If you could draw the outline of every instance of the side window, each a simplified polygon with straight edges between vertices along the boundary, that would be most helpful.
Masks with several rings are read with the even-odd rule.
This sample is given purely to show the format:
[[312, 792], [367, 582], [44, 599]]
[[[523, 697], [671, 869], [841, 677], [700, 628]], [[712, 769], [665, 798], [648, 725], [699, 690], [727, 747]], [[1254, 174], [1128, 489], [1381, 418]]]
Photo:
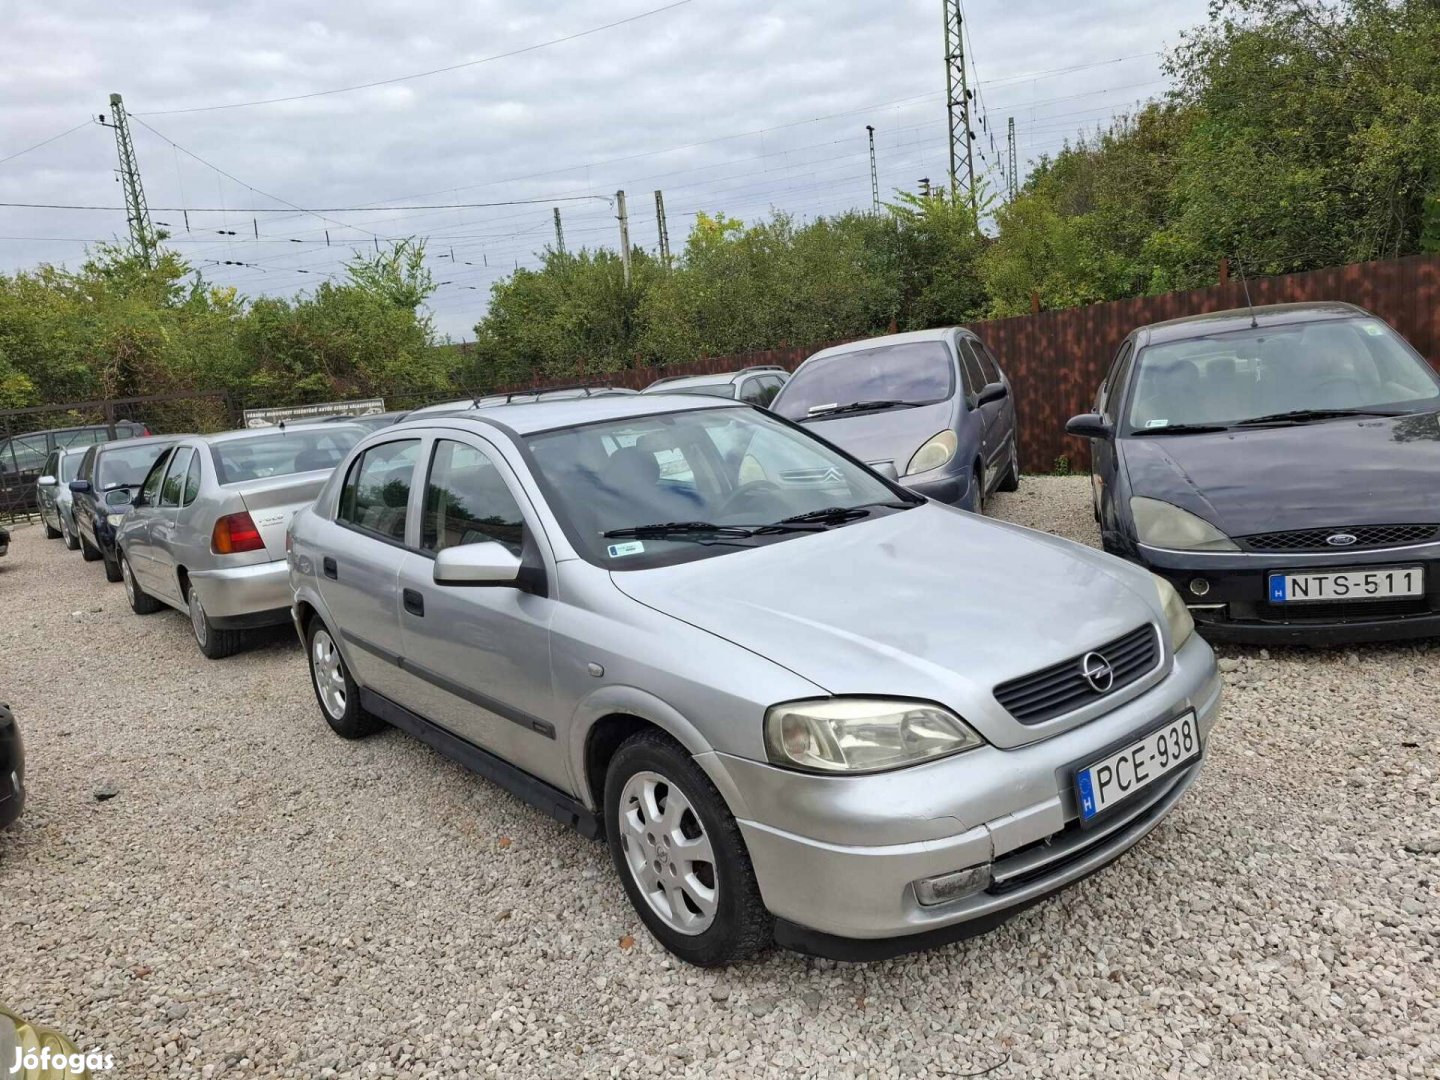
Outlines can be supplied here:
[[179, 507], [184, 485], [184, 477], [193, 456], [193, 450], [189, 447], [180, 447], [174, 451], [162, 485], [159, 503], [160, 507]]
[[757, 405], [764, 405], [766, 401], [761, 379], [757, 377], [751, 377], [744, 380], [741, 384], [738, 396], [742, 402]]
[[168, 450], [161, 454], [147, 475], [142, 486], [141, 495], [146, 505], [156, 505], [165, 470], [172, 452]]
[[418, 438], [382, 443], [369, 448], [353, 462], [341, 492], [338, 520], [390, 540], [403, 543], [406, 535], [407, 508], [420, 444]]
[[958, 348], [965, 376], [967, 395], [977, 394], [987, 383], [979, 362], [968, 339], [961, 338], [958, 342]]
[[78, 479], [90, 480], [92, 477], [96, 452], [93, 447], [85, 451], [75, 478]]
[[188, 506], [192, 504], [199, 492], [201, 480], [201, 455], [197, 453], [192, 456], [190, 464], [185, 476], [182, 500], [182, 506]]
[[42, 475], [56, 477], [58, 477], [59, 467], [59, 455], [58, 451], [52, 451], [42, 467]]
[[998, 365], [988, 347], [982, 342], [977, 340], [972, 342], [972, 346], [975, 350], [984, 376], [988, 384], [1002, 381]]
[[434, 552], [455, 546], [491, 541], [499, 542], [518, 556], [523, 548], [525, 526], [519, 507], [496, 464], [485, 454], [471, 446], [451, 440], [436, 440], [427, 481], [421, 536], [421, 549]]
[[1123, 389], [1127, 377], [1133, 350], [1132, 342], [1127, 340], [1120, 349], [1105, 381], [1102, 385], [1096, 403], [1097, 412], [1103, 415], [1109, 415], [1112, 396]]

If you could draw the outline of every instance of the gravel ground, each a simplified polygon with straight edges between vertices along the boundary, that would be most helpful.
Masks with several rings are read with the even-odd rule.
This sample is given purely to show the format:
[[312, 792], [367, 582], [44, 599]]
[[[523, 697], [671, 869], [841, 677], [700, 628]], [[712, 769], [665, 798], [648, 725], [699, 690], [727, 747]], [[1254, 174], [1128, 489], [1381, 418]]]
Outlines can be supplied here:
[[[1329, 651], [1227, 651], [1230, 688], [1206, 772], [1165, 825], [1114, 866], [980, 940], [877, 965], [835, 965], [776, 951], [730, 971], [698, 971], [667, 958], [632, 914], [601, 845], [585, 841], [396, 731], [353, 745], [330, 735], [308, 690], [302, 654], [287, 632], [223, 663], [203, 660], [178, 612], [137, 619], [98, 570], [28, 526], [0, 564], [0, 696], [14, 704], [30, 749], [30, 805], [18, 826], [0, 835], [0, 1002], [115, 1055], [117, 1076], [872, 1076], [1052, 1076], [1359, 1077], [1440, 1075], [1440, 720], [1440, 645]], [[1094, 543], [1085, 479], [1026, 479], [1021, 493], [996, 499], [997, 515]]]

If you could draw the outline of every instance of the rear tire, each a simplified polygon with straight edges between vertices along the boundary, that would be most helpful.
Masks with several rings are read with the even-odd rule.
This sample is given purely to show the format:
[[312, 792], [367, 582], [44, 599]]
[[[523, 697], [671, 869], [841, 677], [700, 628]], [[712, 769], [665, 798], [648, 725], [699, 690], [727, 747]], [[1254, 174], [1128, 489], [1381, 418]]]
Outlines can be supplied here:
[[118, 556], [118, 562], [128, 601], [133, 612], [138, 615], [150, 614], [160, 609], [161, 603], [144, 591], [135, 580], [126, 556], [121, 552]]
[[82, 557], [85, 561], [90, 562], [98, 561], [103, 558], [103, 554], [100, 549], [94, 546], [81, 534], [79, 541]]
[[119, 582], [123, 580], [122, 570], [120, 565], [118, 552], [115, 558], [104, 557], [104, 570], [106, 578], [108, 582]]
[[73, 532], [63, 514], [61, 517], [61, 532], [66, 548], [73, 551], [79, 549], [79, 541]]
[[322, 714], [333, 731], [343, 738], [353, 740], [369, 736], [384, 727], [384, 722], [361, 708], [359, 687], [349, 672], [328, 628], [318, 616], [311, 619], [306, 635], [306, 648], [313, 689]]
[[607, 768], [604, 799], [605, 829], [614, 865], [632, 905], [653, 936], [670, 952], [689, 963], [704, 967], [729, 965], [749, 957], [772, 942], [774, 919], [764, 905], [742, 835], [724, 800], [686, 750], [668, 736], [654, 729], [637, 733], [619, 747]]
[[998, 491], [1010, 493], [1018, 491], [1020, 486], [1020, 473], [1018, 459], [1018, 448], [1015, 437], [1012, 435], [1009, 446], [1009, 462], [1006, 472], [997, 487]]
[[192, 586], [188, 591], [187, 600], [193, 635], [202, 654], [211, 660], [226, 658], [239, 650], [244, 642], [244, 632], [239, 630], [219, 629], [210, 624], [197, 591]]

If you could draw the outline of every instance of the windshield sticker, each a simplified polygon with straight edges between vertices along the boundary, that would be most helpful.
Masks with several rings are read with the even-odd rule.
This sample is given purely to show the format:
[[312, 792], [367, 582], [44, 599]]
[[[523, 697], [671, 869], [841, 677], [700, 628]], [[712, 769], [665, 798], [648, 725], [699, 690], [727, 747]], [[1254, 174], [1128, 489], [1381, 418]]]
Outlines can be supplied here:
[[1144, 425], [1148, 428], [1161, 428], [1169, 426], [1169, 419], [1151, 419]]
[[608, 553], [610, 557], [617, 558], [644, 553], [644, 543], [637, 540], [625, 543], [608, 545]]
[[1385, 329], [1384, 325], [1376, 321], [1366, 321], [1361, 324], [1362, 328], [1367, 335], [1374, 336], [1385, 336]]

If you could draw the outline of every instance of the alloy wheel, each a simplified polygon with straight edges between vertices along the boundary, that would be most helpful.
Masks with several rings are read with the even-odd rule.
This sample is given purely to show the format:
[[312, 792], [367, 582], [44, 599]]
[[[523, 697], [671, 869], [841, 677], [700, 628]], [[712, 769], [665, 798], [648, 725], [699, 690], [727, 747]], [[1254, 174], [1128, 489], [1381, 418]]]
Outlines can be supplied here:
[[136, 587], [128, 559], [122, 555], [120, 559], [120, 566], [125, 590], [128, 601], [133, 608], [136, 602]]
[[63, 541], [68, 548], [72, 546], [71, 534], [67, 523], [63, 514], [60, 515], [60, 529]]
[[348, 701], [343, 661], [327, 629], [318, 629], [313, 638], [311, 648], [311, 663], [313, 679], [321, 702], [327, 713], [336, 721], [344, 718]]
[[207, 644], [209, 633], [208, 622], [196, 590], [192, 587], [189, 593], [188, 603], [194, 635], [198, 643], [203, 647]]
[[629, 777], [620, 795], [617, 823], [626, 864], [644, 899], [666, 926], [684, 935], [699, 935], [709, 928], [716, 916], [718, 896], [715, 855], [699, 816], [680, 788], [659, 773], [643, 771]]

